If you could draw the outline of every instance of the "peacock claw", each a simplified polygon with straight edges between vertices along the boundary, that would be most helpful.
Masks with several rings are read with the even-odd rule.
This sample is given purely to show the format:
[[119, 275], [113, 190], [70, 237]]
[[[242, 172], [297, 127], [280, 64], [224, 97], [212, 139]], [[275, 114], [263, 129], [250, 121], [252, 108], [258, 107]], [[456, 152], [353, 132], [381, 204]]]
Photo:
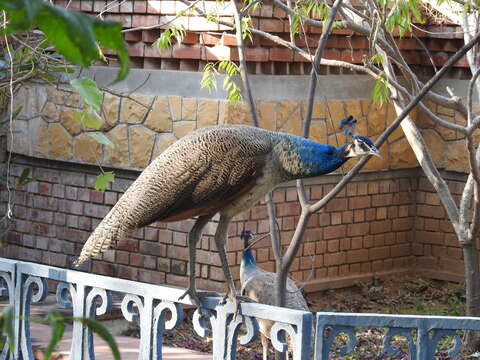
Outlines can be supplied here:
[[254, 302], [254, 300], [253, 300], [247, 296], [239, 295], [233, 295], [233, 296], [228, 293], [227, 294], [223, 296], [219, 303], [220, 305], [224, 305], [228, 299], [231, 301], [234, 309], [234, 318], [236, 318], [236, 316], [240, 314], [240, 308], [239, 306], [241, 301], [246, 302]]
[[202, 304], [201, 299], [201, 298], [205, 297], [218, 296], [220, 295], [216, 292], [212, 291], [199, 291], [195, 289], [191, 288], [188, 288], [178, 299], [178, 300], [182, 300], [184, 298], [188, 295], [193, 305], [198, 308], [201, 313]]

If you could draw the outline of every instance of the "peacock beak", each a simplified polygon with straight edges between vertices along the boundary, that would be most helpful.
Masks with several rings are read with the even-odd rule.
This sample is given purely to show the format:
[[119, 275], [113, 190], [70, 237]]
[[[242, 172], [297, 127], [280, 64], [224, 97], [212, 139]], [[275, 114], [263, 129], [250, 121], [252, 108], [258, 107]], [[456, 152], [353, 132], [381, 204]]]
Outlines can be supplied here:
[[378, 149], [374, 146], [372, 146], [371, 148], [370, 146], [370, 152], [369, 150], [368, 154], [371, 155], [379, 157], [383, 157], [382, 156]]

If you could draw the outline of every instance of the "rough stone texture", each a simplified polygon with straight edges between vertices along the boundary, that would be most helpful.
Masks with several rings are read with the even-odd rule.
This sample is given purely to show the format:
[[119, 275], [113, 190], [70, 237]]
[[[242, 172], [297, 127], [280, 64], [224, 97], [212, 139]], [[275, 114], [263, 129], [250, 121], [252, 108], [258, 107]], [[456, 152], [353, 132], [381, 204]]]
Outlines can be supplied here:
[[169, 146], [174, 143], [177, 139], [174, 135], [167, 133], [162, 133], [156, 135], [155, 147], [152, 156], [152, 160], [156, 158], [159, 155]]
[[144, 95], [135, 95], [131, 94], [129, 98], [123, 98], [121, 102], [120, 118], [120, 122], [124, 123], [135, 124], [142, 123], [153, 100], [153, 97]]
[[111, 164], [125, 166], [129, 166], [129, 156], [128, 129], [127, 125], [122, 124], [115, 127], [107, 133], [108, 138], [114, 143], [114, 147], [106, 147], [105, 152], [104, 159], [106, 163]]
[[427, 129], [422, 132], [422, 134], [436, 166], [440, 168], [444, 168], [444, 161], [443, 161], [445, 154], [445, 144], [439, 134], [435, 130], [431, 129]]
[[168, 132], [172, 131], [172, 123], [173, 119], [170, 113], [168, 98], [166, 97], [157, 97], [144, 123], [145, 126], [154, 131], [159, 132]]
[[[252, 125], [252, 117], [246, 103], [233, 104], [223, 101], [175, 96], [150, 96], [134, 94], [122, 98], [105, 92], [103, 106], [104, 124], [102, 129], [115, 143], [115, 149], [106, 148], [102, 163], [107, 165], [138, 168], [144, 166], [174, 141], [186, 135], [197, 128], [219, 124], [239, 124]], [[82, 108], [79, 99], [71, 93], [45, 87], [24, 87], [16, 98], [18, 103], [24, 102], [28, 109], [22, 110], [20, 118], [30, 122], [27, 127], [24, 122], [17, 125], [23, 133], [16, 134], [14, 151], [22, 154], [62, 159], [71, 158], [84, 162], [96, 163], [94, 158], [81, 149], [86, 146], [87, 138], [82, 135], [81, 125], [74, 120], [74, 114]], [[380, 107], [369, 100], [362, 99], [345, 101], [333, 100], [328, 102], [328, 112], [323, 101], [314, 102], [310, 135], [313, 140], [337, 146], [349, 140], [338, 130], [338, 121], [351, 113], [358, 121], [355, 127], [357, 134], [369, 136], [374, 142], [381, 133], [396, 117], [396, 112], [392, 104]], [[433, 156], [437, 165], [448, 170], [460, 171], [468, 169], [465, 150], [461, 143], [462, 134], [435, 125], [422, 111], [413, 110], [410, 116], [424, 133], [425, 140], [433, 151]], [[257, 108], [261, 128], [301, 135], [302, 119], [306, 113], [306, 102], [287, 101], [257, 101]], [[404, 138], [403, 131], [398, 127], [381, 149], [382, 157], [372, 159], [365, 165], [365, 170], [384, 170], [414, 167], [419, 165]], [[456, 113], [427, 101], [429, 107], [447, 120], [462, 123], [463, 119]], [[51, 131], [64, 142], [56, 145], [48, 136]], [[141, 133], [148, 141], [132, 140], [131, 135]], [[47, 132], [48, 123], [58, 125]], [[349, 169], [355, 162], [351, 161], [344, 168]], [[69, 132], [67, 137], [61, 125]], [[142, 123], [142, 127], [130, 128]], [[73, 153], [71, 144], [75, 144]], [[479, 130], [476, 139], [480, 138]], [[18, 136], [25, 133], [26, 137]]]
[[446, 169], [455, 171], [462, 172], [469, 168], [468, 162], [468, 158], [465, 143], [462, 139], [461, 141], [449, 142], [447, 148], [444, 154], [445, 156], [445, 167]]
[[253, 123], [251, 115], [249, 108], [246, 104], [240, 103], [235, 104], [225, 103], [224, 106], [223, 121], [219, 121], [219, 123], [230, 124], [235, 124], [252, 125]]
[[7, 136], [8, 146], [9, 151], [19, 153], [28, 154], [30, 153], [28, 133], [28, 122], [24, 120], [18, 120], [18, 119], [12, 122], [12, 128], [13, 138], [14, 139], [10, 140], [10, 136]]
[[116, 125], [119, 119], [120, 98], [109, 93], [104, 93], [103, 103], [102, 105], [104, 124], [103, 128], [106, 130], [111, 128]]
[[68, 107], [66, 107], [62, 106], [60, 110], [60, 121], [62, 125], [66, 128], [71, 135], [75, 135], [80, 133], [82, 130], [81, 124], [74, 120], [74, 114], [78, 112], [79, 110]]
[[175, 121], [173, 124], [173, 133], [177, 139], [182, 137], [186, 135], [192, 131], [196, 129], [196, 122], [194, 121]]
[[182, 103], [182, 120], [185, 120], [196, 121], [197, 117], [197, 104], [198, 102], [196, 98], [183, 98]]
[[325, 121], [317, 120], [313, 120], [310, 127], [310, 134], [309, 138], [310, 138], [315, 141], [322, 143], [327, 143], [327, 126]]
[[203, 100], [198, 100], [197, 117], [197, 124], [198, 128], [210, 126], [217, 125], [218, 121], [218, 110], [219, 106], [218, 101], [214, 100]]
[[168, 98], [169, 100], [171, 112], [173, 120], [181, 120], [182, 118], [182, 98], [178, 96], [169, 96]]
[[411, 149], [410, 146], [405, 138], [399, 140], [390, 144], [389, 150], [390, 154], [389, 161], [390, 167], [393, 169], [415, 167], [419, 165], [417, 161], [415, 155]]
[[73, 156], [78, 159], [91, 163], [95, 163], [102, 159], [102, 145], [93, 138], [86, 133], [83, 133], [74, 138], [73, 149]]
[[45, 121], [50, 122], [54, 122], [58, 121], [59, 117], [59, 106], [53, 103], [49, 102], [47, 102], [44, 107], [41, 114]]
[[49, 156], [48, 133], [48, 124], [41, 119], [41, 116], [29, 121], [29, 132], [33, 140], [31, 143], [31, 147], [32, 151], [30, 155], [46, 157]]
[[154, 144], [155, 137], [155, 133], [141, 125], [134, 126], [129, 126], [129, 135], [131, 152], [130, 154], [131, 166], [138, 168], [143, 168], [147, 166], [149, 162]]
[[72, 140], [71, 136], [63, 126], [55, 123], [49, 125], [48, 130], [49, 154], [54, 158], [65, 159], [71, 158], [72, 154]]
[[259, 101], [256, 105], [257, 105], [257, 109], [259, 120], [259, 124], [262, 128], [275, 131], [277, 129], [276, 122], [276, 104], [272, 102]]

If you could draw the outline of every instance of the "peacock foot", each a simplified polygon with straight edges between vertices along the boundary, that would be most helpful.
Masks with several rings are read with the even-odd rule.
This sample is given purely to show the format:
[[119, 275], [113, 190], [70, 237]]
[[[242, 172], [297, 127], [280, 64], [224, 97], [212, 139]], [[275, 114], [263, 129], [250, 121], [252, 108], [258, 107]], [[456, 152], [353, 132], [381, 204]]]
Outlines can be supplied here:
[[237, 294], [231, 295], [231, 293], [227, 293], [220, 301], [219, 304], [222, 305], [226, 303], [227, 299], [229, 299], [232, 303], [234, 310], [234, 315], [235, 319], [238, 314], [240, 314], [241, 315], [239, 309], [240, 311], [239, 305], [241, 301], [246, 302], [254, 302], [254, 300], [253, 300], [247, 296], [239, 295]]
[[206, 297], [220, 296], [221, 295], [216, 292], [212, 291], [199, 291], [194, 288], [189, 287], [178, 299], [178, 300], [182, 300], [184, 298], [188, 295], [193, 305], [199, 309], [201, 312], [201, 304], [202, 306], [201, 298]]

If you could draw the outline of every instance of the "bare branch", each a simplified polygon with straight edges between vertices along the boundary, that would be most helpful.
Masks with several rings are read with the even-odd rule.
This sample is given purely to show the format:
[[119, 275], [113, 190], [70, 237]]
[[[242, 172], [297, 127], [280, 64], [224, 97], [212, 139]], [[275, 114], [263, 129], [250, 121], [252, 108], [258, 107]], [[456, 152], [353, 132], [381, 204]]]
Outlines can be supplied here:
[[[448, 60], [446, 64], [432, 77], [419, 92], [402, 111], [392, 123], [380, 136], [375, 143], [376, 147], [379, 148], [410, 112], [427, 93], [443, 76], [447, 70], [451, 67], [468, 51], [480, 40], [480, 33], [477, 33], [470, 42], [466, 44]], [[356, 164], [347, 174], [331, 191], [315, 204], [311, 205], [310, 210], [312, 212], [316, 212], [325, 206], [333, 197], [337, 195], [350, 180], [357, 174], [370, 158], [370, 156], [360, 159]]]
[[235, 10], [234, 14], [236, 30], [236, 38], [238, 50], [238, 54], [240, 63], [240, 73], [244, 90], [246, 94], [246, 98], [249, 105], [254, 125], [257, 127], [259, 126], [258, 116], [255, 103], [253, 97], [249, 79], [247, 75], [247, 65], [245, 57], [245, 49], [242, 34], [242, 25], [241, 6], [238, 0], [233, 0]]

